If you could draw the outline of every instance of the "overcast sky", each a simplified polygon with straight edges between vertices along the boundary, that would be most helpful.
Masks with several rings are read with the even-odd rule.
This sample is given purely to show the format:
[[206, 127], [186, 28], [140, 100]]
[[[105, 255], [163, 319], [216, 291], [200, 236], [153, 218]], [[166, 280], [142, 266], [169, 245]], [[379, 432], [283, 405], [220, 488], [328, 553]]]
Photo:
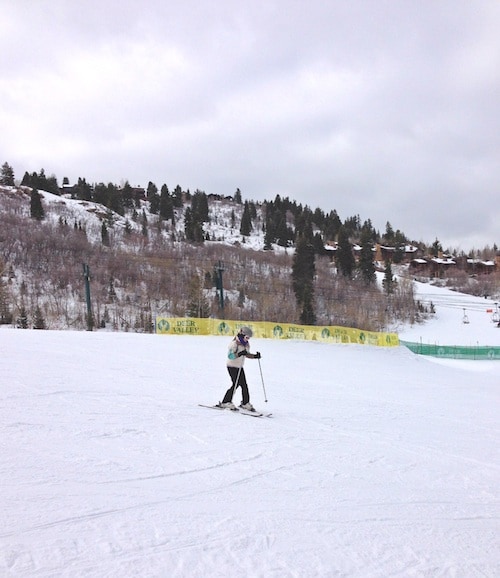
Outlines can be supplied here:
[[384, 233], [387, 221], [415, 241], [433, 242], [437, 237], [445, 247], [467, 250], [500, 244], [500, 2], [496, 0], [220, 0], [216, 2], [187, 0], [0, 0], [0, 162], [12, 164], [17, 178], [42, 168], [59, 179], [84, 177], [91, 183], [103, 181], [145, 186], [151, 182], [230, 196], [239, 187], [245, 200], [273, 199], [277, 193], [315, 209], [336, 210], [342, 220], [358, 214]]

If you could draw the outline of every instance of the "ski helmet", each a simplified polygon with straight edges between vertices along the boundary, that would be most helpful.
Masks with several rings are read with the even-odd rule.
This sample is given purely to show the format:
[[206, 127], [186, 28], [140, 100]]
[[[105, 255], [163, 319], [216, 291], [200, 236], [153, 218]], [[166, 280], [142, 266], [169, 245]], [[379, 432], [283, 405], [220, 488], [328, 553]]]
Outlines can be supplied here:
[[248, 326], [244, 326], [240, 328], [239, 333], [240, 334], [242, 334], [249, 338], [251, 338], [253, 334], [252, 330]]

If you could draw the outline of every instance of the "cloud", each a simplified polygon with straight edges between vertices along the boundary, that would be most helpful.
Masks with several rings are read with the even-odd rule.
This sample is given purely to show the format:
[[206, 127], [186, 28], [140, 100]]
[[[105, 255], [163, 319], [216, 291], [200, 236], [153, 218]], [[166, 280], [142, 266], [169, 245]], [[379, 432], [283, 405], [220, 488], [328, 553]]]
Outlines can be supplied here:
[[468, 247], [497, 243], [500, 212], [497, 200], [500, 165], [498, 102], [500, 91], [500, 8], [497, 2], [405, 2], [331, 1], [220, 2], [215, 5], [189, 0], [180, 4], [153, 0], [139, 5], [131, 0], [76, 3], [60, 0], [20, 1], [3, 6], [3, 27], [0, 42], [0, 155], [15, 168], [17, 176], [43, 167], [60, 178], [84, 176], [90, 181], [156, 183], [231, 195], [238, 186], [245, 197], [260, 200], [280, 194], [325, 211], [336, 209], [342, 219], [357, 214], [383, 230], [387, 221], [414, 239]]

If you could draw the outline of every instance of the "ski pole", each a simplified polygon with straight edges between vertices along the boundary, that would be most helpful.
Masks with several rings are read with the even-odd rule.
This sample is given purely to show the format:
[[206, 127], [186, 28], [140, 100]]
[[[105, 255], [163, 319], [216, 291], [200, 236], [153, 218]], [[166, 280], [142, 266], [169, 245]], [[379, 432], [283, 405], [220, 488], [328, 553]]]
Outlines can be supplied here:
[[239, 380], [242, 369], [242, 366], [240, 366], [238, 370], [237, 376], [235, 381], [233, 385], [233, 396], [239, 384]]
[[260, 358], [258, 358], [258, 361], [261, 378], [265, 401], [266, 403], [268, 402], [263, 377], [261, 365], [260, 360]]

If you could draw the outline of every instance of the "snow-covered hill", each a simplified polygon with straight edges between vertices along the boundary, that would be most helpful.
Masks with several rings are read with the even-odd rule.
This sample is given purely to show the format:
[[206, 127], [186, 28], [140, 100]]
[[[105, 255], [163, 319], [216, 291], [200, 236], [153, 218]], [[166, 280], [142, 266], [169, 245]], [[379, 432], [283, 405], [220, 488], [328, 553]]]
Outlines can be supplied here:
[[[224, 368], [227, 338], [3, 329], [0, 333], [0, 422], [2, 446], [1, 479], [0, 575], [7, 577], [111, 577], [238, 578], [440, 576], [464, 578], [500, 575], [498, 486], [500, 463], [498, 416], [500, 379], [499, 361], [441, 361], [413, 355], [406, 349], [253, 339], [253, 348], [262, 352], [261, 372], [257, 361], [246, 360], [253, 405], [273, 411], [273, 418], [255, 418], [197, 407], [220, 400], [230, 381]], [[450, 342], [450, 327], [437, 310], [433, 341]]]
[[[142, 230], [141, 217], [143, 213], [149, 224], [154, 227], [158, 219], [158, 215], [152, 215], [149, 210], [149, 203], [145, 201], [141, 202], [141, 206], [137, 209], [137, 220], [130, 219], [130, 215], [122, 216], [116, 213], [111, 213], [103, 206], [94, 202], [71, 199], [68, 195], [60, 196], [44, 191], [40, 191], [44, 204], [47, 209], [47, 216], [55, 222], [62, 216], [71, 224], [76, 221], [86, 229], [89, 240], [95, 242], [101, 240], [101, 228], [103, 222], [108, 222], [111, 214], [111, 226], [117, 242], [121, 239], [126, 226], [138, 233]], [[211, 200], [209, 204], [209, 213], [210, 221], [204, 224], [204, 232], [212, 242], [216, 242], [245, 247], [256, 250], [262, 250], [264, 246], [264, 235], [262, 227], [262, 215], [260, 209], [250, 235], [243, 237], [239, 231], [243, 206], [226, 200]], [[180, 209], [176, 209], [176, 218], [173, 230], [178, 238], [182, 238], [184, 231], [184, 219], [186, 206]], [[234, 213], [234, 224], [232, 217]]]
[[500, 346], [500, 328], [498, 324], [500, 310], [499, 303], [491, 299], [487, 299], [464, 294], [445, 288], [426, 283], [414, 282], [415, 292], [417, 299], [428, 307], [432, 304], [436, 313], [424, 323], [402, 326], [397, 329], [400, 339], [409, 341], [443, 345], [460, 345], [474, 347], [479, 345]]
[[[63, 261], [53, 261], [53, 252], [48, 251], [23, 268], [27, 256], [33, 253], [15, 239], [30, 237], [30, 230], [25, 228], [24, 235], [18, 235], [18, 223], [11, 228], [9, 242], [15, 250], [4, 249], [4, 281], [8, 280], [13, 323], [19, 319], [21, 303], [32, 309], [27, 312], [32, 320], [38, 305], [45, 311], [50, 328], [85, 327], [85, 297], [82, 290], [81, 259], [87, 260], [92, 250], [98, 248], [90, 266], [94, 273], [92, 290], [100, 297], [94, 313], [99, 326], [107, 324], [116, 328], [150, 330], [152, 323], [148, 320], [157, 314], [184, 315], [187, 310], [186, 297], [190, 291], [183, 291], [168, 302], [176, 288], [164, 283], [159, 287], [158, 279], [179, 277], [180, 269], [184, 275], [182, 287], [188, 287], [194, 274], [209, 275], [223, 251], [226, 256], [238, 253], [231, 246], [262, 251], [264, 244], [262, 206], [257, 206], [251, 234], [243, 237], [239, 230], [243, 206], [228, 199], [211, 198], [209, 204], [210, 221], [204, 224], [204, 233], [211, 242], [205, 244], [206, 262], [201, 266], [200, 249], [177, 242], [184, 237], [184, 217], [187, 205], [176, 210], [174, 225], [169, 221], [158, 224], [158, 216], [149, 213], [149, 203], [145, 201], [124, 216], [109, 211], [100, 204], [41, 191], [47, 221], [55, 224], [53, 246], [58, 247], [60, 236], [63, 247], [66, 234], [70, 238], [72, 225], [83, 228], [87, 234], [82, 238], [77, 232], [78, 240]], [[478, 345], [497, 345], [499, 334], [490, 322], [491, 311], [499, 308], [492, 299], [484, 300], [477, 298], [474, 307], [467, 309], [470, 325], [460, 323], [466, 313], [459, 294], [449, 290], [415, 283], [427, 309], [440, 303], [455, 337], [450, 344]], [[246, 266], [240, 254], [248, 255], [248, 251], [240, 251], [233, 266], [233, 276], [225, 276], [233, 286], [225, 288], [225, 298], [233, 305], [238, 304], [237, 313], [241, 319], [250, 313], [253, 320], [260, 304], [254, 297], [241, 292], [246, 283], [238, 269]], [[29, 188], [1, 187], [0, 209], [10, 210], [16, 217], [29, 215]], [[158, 267], [158, 247], [172, 247], [185, 254], [190, 248], [194, 253], [188, 265], [167, 273]], [[400, 333], [404, 340], [434, 343], [433, 323], [409, 327], [397, 323], [387, 329]], [[284, 263], [281, 273], [276, 272], [276, 260], [260, 267], [260, 285], [252, 288], [255, 294], [269, 295], [269, 276], [276, 278], [281, 274], [289, 279], [289, 260]], [[102, 254], [102, 224], [108, 225], [112, 248], [126, 245], [121, 270], [113, 254], [107, 262], [102, 255], [111, 253], [105, 246]], [[146, 252], [157, 261], [146, 263], [142, 269], [129, 276], [123, 262]], [[273, 252], [259, 253], [257, 259], [280, 256], [280, 252], [294, 250], [275, 246]], [[384, 300], [379, 311], [373, 311], [358, 323], [385, 315], [387, 304]], [[475, 335], [478, 325], [488, 325], [489, 333], [486, 343]], [[324, 294], [318, 298], [318, 303], [332, 303], [336, 297], [323, 288]], [[216, 289], [204, 287], [204, 297], [212, 303], [216, 302]], [[326, 288], [331, 286], [331, 268], [328, 262], [322, 283]], [[282, 303], [278, 300], [276, 308], [269, 306], [268, 315], [275, 316]], [[143, 235], [143, 220], [148, 223], [151, 235]], [[324, 307], [322, 312], [324, 324], [331, 315]], [[9, 260], [15, 252], [17, 256], [17, 270]], [[398, 311], [394, 317], [411, 316], [407, 311]], [[406, 266], [396, 268], [407, 277]], [[150, 293], [147, 288], [158, 285], [158, 290]], [[145, 315], [142, 306], [145, 302], [149, 308]], [[8, 201], [18, 201], [7, 209]], [[66, 226], [59, 230], [57, 224], [63, 222]], [[35, 249], [45, 244], [34, 242]], [[482, 314], [476, 320], [474, 316], [479, 310]], [[64, 275], [58, 275], [70, 263]], [[359, 306], [354, 296], [354, 310]], [[82, 249], [81, 238], [86, 239]], [[384, 275], [379, 273], [379, 283]]]

